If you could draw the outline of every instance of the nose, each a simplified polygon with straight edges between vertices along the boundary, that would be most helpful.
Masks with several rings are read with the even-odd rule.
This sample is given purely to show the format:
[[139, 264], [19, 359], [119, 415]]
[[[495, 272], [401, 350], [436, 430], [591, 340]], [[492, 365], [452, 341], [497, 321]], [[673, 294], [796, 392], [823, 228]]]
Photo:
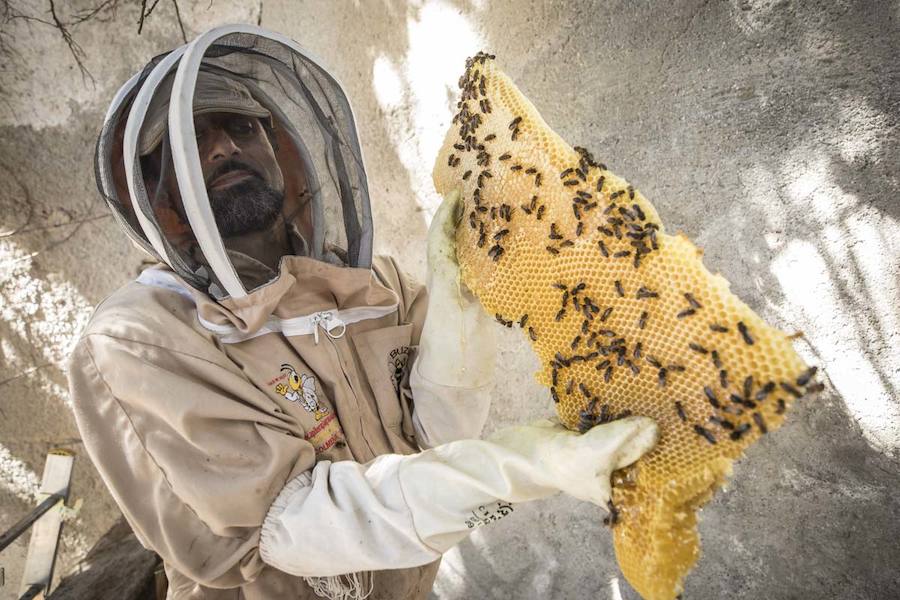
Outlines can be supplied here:
[[220, 128], [213, 128], [207, 133], [208, 137], [204, 153], [208, 162], [212, 163], [237, 157], [241, 155], [241, 149], [224, 129]]

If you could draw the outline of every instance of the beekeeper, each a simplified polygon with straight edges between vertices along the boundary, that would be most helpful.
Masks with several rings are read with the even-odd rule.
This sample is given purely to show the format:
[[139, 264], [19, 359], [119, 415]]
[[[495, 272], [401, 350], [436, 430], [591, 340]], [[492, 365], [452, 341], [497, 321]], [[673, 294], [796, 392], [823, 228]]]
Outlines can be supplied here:
[[514, 512], [515, 504], [561, 492], [606, 507], [610, 472], [634, 461], [655, 443], [656, 426], [647, 419], [628, 418], [577, 435], [549, 422], [498, 431], [489, 441], [477, 441], [488, 412], [495, 350], [490, 319], [460, 286], [453, 243], [456, 197], [444, 201], [428, 234], [429, 290], [405, 277], [391, 258], [373, 258], [372, 218], [365, 172], [351, 107], [335, 78], [316, 60], [289, 38], [250, 25], [219, 27], [152, 61], [120, 89], [107, 113], [96, 151], [97, 186], [131, 240], [159, 262], [99, 305], [71, 357], [70, 383], [76, 418], [89, 454], [141, 543], [163, 557], [172, 599], [426, 598], [442, 555], [475, 528]]

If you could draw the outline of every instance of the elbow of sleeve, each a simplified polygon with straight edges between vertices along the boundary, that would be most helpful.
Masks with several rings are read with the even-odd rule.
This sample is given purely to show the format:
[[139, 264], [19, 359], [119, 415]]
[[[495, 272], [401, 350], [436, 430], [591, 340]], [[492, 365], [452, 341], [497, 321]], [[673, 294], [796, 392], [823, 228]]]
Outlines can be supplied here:
[[264, 562], [286, 573], [304, 577], [327, 577], [363, 571], [407, 568], [428, 564], [441, 555], [423, 543], [416, 533], [408, 506], [403, 498], [398, 476], [399, 462], [404, 457], [397, 455], [384, 455], [365, 465], [350, 461], [332, 463], [321, 460], [311, 472], [304, 473], [290, 481], [274, 501], [264, 521], [260, 538], [260, 555]]

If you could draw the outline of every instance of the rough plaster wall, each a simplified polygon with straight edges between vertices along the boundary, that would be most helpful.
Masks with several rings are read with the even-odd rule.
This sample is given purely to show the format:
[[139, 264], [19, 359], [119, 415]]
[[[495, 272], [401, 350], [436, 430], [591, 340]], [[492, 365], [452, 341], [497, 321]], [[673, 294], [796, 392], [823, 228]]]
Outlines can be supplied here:
[[[425, 226], [438, 200], [430, 186], [429, 169], [449, 120], [463, 58], [479, 49], [489, 49], [562, 137], [588, 148], [652, 199], [670, 229], [681, 229], [706, 249], [705, 264], [723, 273], [743, 300], [780, 328], [806, 332], [798, 348], [830, 376], [830, 387], [818, 402], [801, 405], [785, 427], [756, 445], [736, 468], [733, 482], [702, 513], [703, 557], [687, 583], [686, 598], [888, 598], [900, 596], [900, 362], [893, 348], [900, 335], [898, 153], [900, 2], [791, 2], [778, 0], [654, 2], [467, 2], [450, 0], [321, 2], [265, 2], [262, 24], [289, 34], [332, 66], [354, 104], [370, 177], [378, 250], [397, 255], [410, 272], [422, 276]], [[133, 33], [134, 11], [121, 10], [114, 22], [85, 25], [76, 30], [97, 85], [85, 87], [57, 35], [35, 24], [15, 23], [12, 29], [28, 52], [0, 70], [0, 170], [0, 387], [0, 529], [26, 510], [50, 445], [81, 449], [65, 398], [62, 365], [68, 345], [96, 302], [133, 276], [140, 258], [118, 232], [93, 190], [90, 150], [103, 112], [116, 87], [150, 56], [179, 42], [168, 7], [162, 4], [139, 39]], [[474, 534], [445, 557], [434, 598], [636, 598], [618, 571], [598, 510], [563, 497], [519, 507], [513, 516]], [[537, 367], [514, 332], [503, 332], [490, 429], [548, 414], [550, 403], [530, 375]], [[66, 529], [62, 571], [114, 521], [115, 507], [83, 453], [76, 465], [73, 494], [86, 500], [81, 516]], [[202, 2], [183, 11], [190, 34], [226, 21], [256, 22], [257, 3]], [[0, 598], [13, 598], [24, 542], [0, 556], [9, 581]]]

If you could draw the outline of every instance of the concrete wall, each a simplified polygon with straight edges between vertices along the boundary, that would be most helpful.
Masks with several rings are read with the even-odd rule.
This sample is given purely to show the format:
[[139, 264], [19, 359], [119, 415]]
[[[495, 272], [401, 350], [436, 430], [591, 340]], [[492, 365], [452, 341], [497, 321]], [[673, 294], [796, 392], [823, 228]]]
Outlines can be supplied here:
[[[785, 427], [753, 447], [736, 467], [733, 483], [702, 512], [703, 557], [687, 582], [686, 598], [900, 598], [900, 362], [893, 347], [900, 339], [898, 133], [900, 2], [754, 0], [659, 2], [505, 2], [440, 0], [360, 2], [267, 2], [263, 7], [262, 24], [288, 34], [323, 58], [343, 82], [357, 113], [375, 207], [377, 250], [397, 255], [410, 272], [423, 276], [423, 243], [428, 219], [438, 200], [429, 183], [431, 164], [443, 136], [465, 56], [489, 49], [562, 137], [585, 147], [644, 191], [672, 230], [682, 230], [704, 247], [706, 265], [725, 274], [740, 297], [777, 327], [806, 333], [797, 348], [829, 376], [829, 387], [818, 402], [801, 404]], [[180, 42], [171, 3], [161, 3], [138, 38], [136, 8], [127, 5], [107, 21], [86, 23], [73, 30], [96, 82], [84, 84], [57, 31], [22, 19], [1, 25], [20, 53], [3, 61], [0, 81], [0, 529], [29, 507], [49, 446], [82, 450], [67, 402], [62, 368], [68, 348], [96, 302], [133, 276], [141, 259], [118, 232], [93, 188], [91, 154], [96, 131], [115, 88], [152, 55]], [[445, 557], [434, 598], [636, 598], [619, 574], [598, 509], [559, 497], [519, 508], [514, 516], [477, 532]], [[536, 366], [517, 334], [502, 332], [500, 363], [506, 372], [495, 390], [490, 429], [550, 413], [547, 395], [530, 377]], [[114, 520], [116, 508], [83, 453], [76, 464], [74, 496], [86, 500], [80, 516], [66, 529], [61, 570], [72, 564]], [[217, 23], [257, 21], [258, 3], [201, 2], [181, 8], [189, 36]], [[0, 598], [14, 598], [24, 545], [20, 542], [0, 557], [8, 576]]]

